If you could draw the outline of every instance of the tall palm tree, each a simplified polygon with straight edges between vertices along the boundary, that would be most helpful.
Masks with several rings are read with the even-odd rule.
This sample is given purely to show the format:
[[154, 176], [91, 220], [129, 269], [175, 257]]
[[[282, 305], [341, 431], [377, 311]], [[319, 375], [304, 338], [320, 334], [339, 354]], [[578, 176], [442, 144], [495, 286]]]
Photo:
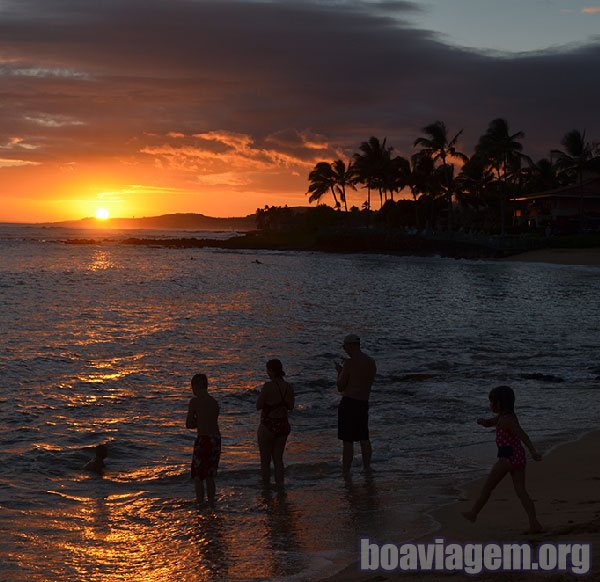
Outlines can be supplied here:
[[479, 206], [484, 205], [486, 194], [492, 187], [495, 177], [487, 161], [477, 155], [473, 155], [463, 166], [460, 173], [457, 178], [458, 188], [460, 196], [469, 204], [473, 206]]
[[526, 135], [521, 131], [511, 134], [508, 123], [504, 118], [498, 118], [491, 121], [486, 131], [480, 138], [476, 148], [476, 154], [487, 161], [496, 173], [501, 190], [500, 196], [501, 216], [501, 235], [505, 234], [505, 222], [507, 199], [511, 196], [506, 192], [510, 185], [509, 180], [518, 162], [519, 169], [523, 145], [518, 141]]
[[426, 136], [417, 138], [414, 143], [414, 147], [421, 146], [420, 152], [430, 157], [439, 166], [443, 168], [442, 173], [444, 177], [448, 210], [448, 221], [447, 225], [448, 231], [452, 231], [452, 217], [453, 211], [452, 200], [453, 194], [451, 185], [454, 168], [449, 160], [454, 159], [458, 159], [464, 162], [468, 160], [467, 156], [456, 149], [456, 145], [460, 136], [463, 131], [462, 129], [450, 139], [447, 128], [444, 122], [439, 120], [421, 129]]
[[586, 132], [573, 129], [566, 134], [561, 141], [564, 150], [552, 150], [552, 155], [558, 156], [556, 163], [559, 175], [565, 176], [570, 181], [575, 181], [579, 184], [580, 196], [579, 208], [580, 220], [580, 229], [584, 228], [583, 181], [584, 171], [592, 166], [594, 161], [594, 148], [590, 143], [586, 141]]
[[497, 203], [498, 198], [496, 194], [497, 184], [495, 176], [488, 162], [475, 154], [465, 163], [456, 179], [456, 195], [462, 208], [467, 209], [469, 218], [469, 228], [482, 228], [486, 225], [498, 220]]
[[430, 156], [417, 153], [411, 156], [409, 164], [409, 172], [407, 182], [415, 203], [415, 217], [417, 228], [420, 227], [419, 204], [419, 197], [427, 194], [431, 191], [434, 169], [434, 162]]
[[346, 188], [356, 189], [355, 184], [356, 171], [354, 166], [350, 161], [347, 165], [345, 161], [338, 159], [331, 164], [332, 177], [334, 184], [334, 188], [337, 192], [341, 201], [344, 203], [344, 208], [347, 213], [348, 210], [346, 196]]
[[431, 209], [437, 206], [436, 201], [441, 195], [445, 195], [444, 185], [445, 177], [440, 175], [440, 173], [437, 169], [434, 160], [428, 154], [421, 152], [417, 152], [410, 157], [410, 171], [408, 177], [407, 182], [415, 203], [415, 218], [418, 229], [421, 224], [420, 216], [421, 206], [425, 205]]
[[557, 166], [549, 158], [542, 158], [530, 165], [525, 185], [525, 191], [529, 193], [536, 193], [554, 189], [560, 186], [560, 180]]
[[371, 136], [368, 141], [362, 142], [359, 147], [360, 153], [354, 153], [354, 165], [356, 170], [357, 182], [365, 185], [367, 189], [367, 209], [370, 209], [371, 204], [370, 200], [371, 194], [371, 190], [375, 189], [379, 191], [381, 205], [383, 205], [383, 194], [385, 187], [385, 174], [387, 170], [386, 166], [390, 163], [392, 147], [387, 146], [387, 137], [380, 141], [376, 136]]
[[390, 193], [391, 200], [394, 201], [394, 193], [398, 193], [410, 185], [411, 168], [410, 163], [407, 159], [399, 155], [390, 159], [385, 168], [384, 179], [384, 191]]
[[330, 192], [334, 199], [336, 209], [339, 209], [341, 205], [337, 197], [335, 188], [336, 184], [334, 172], [329, 162], [318, 162], [308, 176], [309, 182], [309, 186], [307, 194], [310, 194], [309, 198], [309, 202], [319, 202], [324, 195]]

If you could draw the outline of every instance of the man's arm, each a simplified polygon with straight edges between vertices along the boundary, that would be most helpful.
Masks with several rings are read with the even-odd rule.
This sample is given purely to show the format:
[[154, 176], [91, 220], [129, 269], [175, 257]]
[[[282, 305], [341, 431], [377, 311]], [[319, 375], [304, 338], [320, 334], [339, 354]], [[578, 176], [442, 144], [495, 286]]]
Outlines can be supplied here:
[[197, 429], [197, 418], [195, 409], [194, 405], [196, 398], [193, 398], [189, 401], [187, 414], [186, 419], [186, 428], [191, 429]]
[[349, 360], [344, 360], [343, 364], [340, 368], [337, 364], [336, 369], [338, 370], [337, 385], [338, 392], [343, 393], [349, 381], [349, 369], [350, 367]]

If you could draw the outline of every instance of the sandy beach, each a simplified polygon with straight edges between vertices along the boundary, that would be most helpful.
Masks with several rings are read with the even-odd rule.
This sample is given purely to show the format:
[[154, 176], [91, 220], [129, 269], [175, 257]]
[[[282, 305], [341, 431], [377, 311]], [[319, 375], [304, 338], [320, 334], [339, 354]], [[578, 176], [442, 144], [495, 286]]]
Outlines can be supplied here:
[[[528, 490], [535, 501], [539, 519], [544, 528], [544, 534], [528, 535], [523, 533], [527, 526], [526, 516], [513, 491], [510, 479], [505, 479], [497, 488], [475, 524], [466, 521], [460, 514], [470, 506], [470, 501], [482, 487], [483, 479], [466, 484], [458, 501], [432, 512], [432, 516], [439, 524], [439, 529], [418, 541], [423, 542], [442, 537], [449, 542], [492, 542], [511, 541], [535, 545], [543, 543], [592, 543], [592, 570], [583, 579], [598, 580], [600, 575], [600, 498], [598, 494], [600, 483], [600, 431], [583, 436], [580, 440], [562, 445], [553, 450], [539, 463], [531, 461], [528, 466], [527, 479]], [[489, 572], [474, 576], [463, 574], [420, 574], [376, 572], [360, 572], [358, 562], [326, 580], [330, 582], [355, 581], [369, 582], [393, 580], [418, 580], [422, 582], [451, 579], [462, 580], [504, 580], [515, 582], [527, 580], [534, 576], [536, 580], [571, 580], [575, 576], [570, 573], [537, 573]], [[399, 544], [408, 540], [372, 540], [377, 542]]]
[[600, 248], [572, 249], [558, 249], [542, 249], [530, 251], [502, 259], [503, 261], [520, 262], [537, 262], [564, 265], [600, 266]]

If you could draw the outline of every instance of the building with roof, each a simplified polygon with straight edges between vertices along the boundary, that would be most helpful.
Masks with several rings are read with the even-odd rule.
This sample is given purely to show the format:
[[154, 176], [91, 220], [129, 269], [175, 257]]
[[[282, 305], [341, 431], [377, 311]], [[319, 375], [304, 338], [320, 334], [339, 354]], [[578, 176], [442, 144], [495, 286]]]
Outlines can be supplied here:
[[514, 213], [515, 223], [532, 228], [543, 228], [550, 227], [554, 233], [566, 233], [578, 231], [582, 227], [588, 230], [600, 230], [600, 175], [584, 180], [581, 184], [577, 183], [547, 191], [520, 197], [513, 200], [515, 209]]

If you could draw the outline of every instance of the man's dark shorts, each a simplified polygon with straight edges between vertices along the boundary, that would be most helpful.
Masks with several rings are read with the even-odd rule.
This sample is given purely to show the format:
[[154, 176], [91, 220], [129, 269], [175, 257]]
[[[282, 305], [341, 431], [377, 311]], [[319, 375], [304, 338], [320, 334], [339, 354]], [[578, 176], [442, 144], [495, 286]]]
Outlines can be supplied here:
[[368, 416], [368, 411], [369, 407], [368, 402], [343, 396], [338, 406], [338, 439], [344, 441], [355, 442], [369, 439]]

